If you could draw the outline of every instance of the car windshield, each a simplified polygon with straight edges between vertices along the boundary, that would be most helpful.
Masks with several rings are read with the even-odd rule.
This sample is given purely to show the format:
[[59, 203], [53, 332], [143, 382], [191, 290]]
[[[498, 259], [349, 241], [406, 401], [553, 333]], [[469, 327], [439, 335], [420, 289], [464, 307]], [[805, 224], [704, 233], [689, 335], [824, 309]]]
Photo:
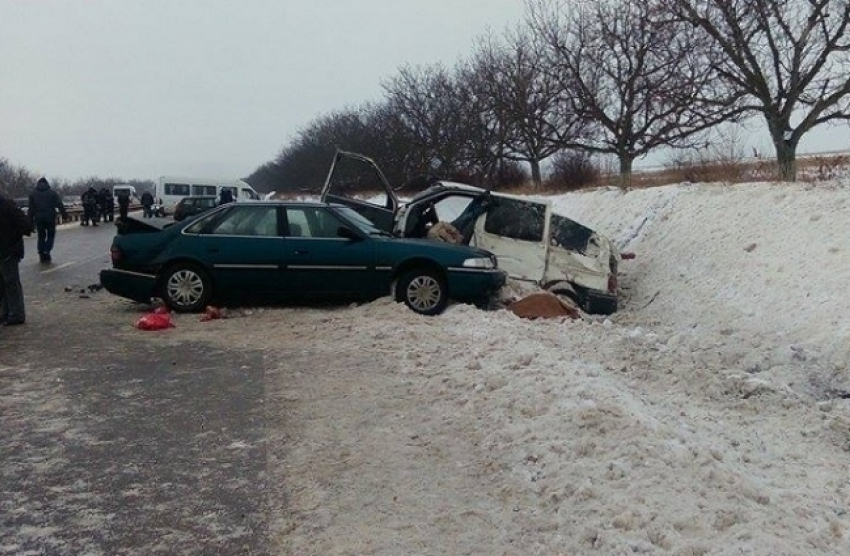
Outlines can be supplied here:
[[391, 235], [379, 229], [369, 220], [350, 207], [335, 206], [334, 209], [361, 232], [371, 235]]

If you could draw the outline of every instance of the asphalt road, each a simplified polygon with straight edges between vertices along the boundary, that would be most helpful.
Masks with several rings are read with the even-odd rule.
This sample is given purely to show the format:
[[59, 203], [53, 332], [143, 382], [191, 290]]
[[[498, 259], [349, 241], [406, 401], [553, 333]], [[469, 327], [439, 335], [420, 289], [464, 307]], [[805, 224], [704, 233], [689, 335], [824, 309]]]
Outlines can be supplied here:
[[131, 343], [118, 329], [126, 326], [128, 315], [108, 310], [111, 305], [95, 302], [107, 293], [87, 289], [98, 282], [97, 271], [110, 264], [108, 252], [114, 226], [83, 227], [76, 223], [60, 227], [51, 266], [37, 263], [34, 237], [26, 241], [27, 256], [20, 266], [27, 307], [27, 325], [0, 328], [0, 555], [217, 555], [268, 554], [268, 514], [265, 508], [266, 424], [263, 411], [263, 357], [258, 353], [194, 344], [155, 347], [143, 339]]

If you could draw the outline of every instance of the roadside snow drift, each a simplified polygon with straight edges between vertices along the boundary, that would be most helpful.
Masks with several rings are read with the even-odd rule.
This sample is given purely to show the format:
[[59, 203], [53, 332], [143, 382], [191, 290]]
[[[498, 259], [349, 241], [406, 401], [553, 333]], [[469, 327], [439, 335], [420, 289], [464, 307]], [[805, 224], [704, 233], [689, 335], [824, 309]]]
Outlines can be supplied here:
[[637, 259], [621, 263], [622, 310], [610, 317], [524, 321], [507, 311], [484, 312], [458, 304], [437, 318], [420, 317], [388, 299], [338, 310], [292, 309], [259, 311], [245, 320], [199, 323], [183, 316], [176, 330], [216, 338], [224, 326], [257, 331], [245, 344], [269, 346], [269, 405], [286, 439], [270, 472], [282, 509], [271, 527], [281, 548], [293, 554], [501, 554], [850, 555], [850, 294], [850, 187], [844, 184], [764, 184], [682, 185], [634, 191], [602, 190], [552, 197], [558, 211], [603, 232]]

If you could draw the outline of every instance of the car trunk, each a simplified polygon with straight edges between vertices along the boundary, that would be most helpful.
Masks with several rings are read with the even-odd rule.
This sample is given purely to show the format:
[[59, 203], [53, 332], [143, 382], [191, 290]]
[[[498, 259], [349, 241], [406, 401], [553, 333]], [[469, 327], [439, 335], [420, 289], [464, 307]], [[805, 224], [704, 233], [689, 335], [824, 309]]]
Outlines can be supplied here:
[[158, 232], [171, 225], [176, 224], [173, 220], [165, 218], [154, 217], [154, 218], [139, 219], [129, 216], [123, 219], [119, 218], [116, 222], [116, 230], [119, 235], [123, 235], [139, 233], [145, 233]]

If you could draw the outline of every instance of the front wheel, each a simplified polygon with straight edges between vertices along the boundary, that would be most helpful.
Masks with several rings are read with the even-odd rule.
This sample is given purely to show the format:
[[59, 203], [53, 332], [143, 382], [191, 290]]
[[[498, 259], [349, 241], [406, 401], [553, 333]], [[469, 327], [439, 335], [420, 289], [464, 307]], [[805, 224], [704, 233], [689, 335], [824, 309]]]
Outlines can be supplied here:
[[162, 296], [167, 305], [178, 312], [197, 312], [203, 310], [207, 305], [212, 294], [211, 280], [206, 272], [200, 267], [191, 263], [177, 263], [167, 268], [162, 278]]
[[431, 316], [443, 312], [448, 303], [448, 295], [447, 286], [443, 277], [436, 271], [425, 268], [405, 272], [398, 280], [396, 290], [396, 299], [405, 303], [410, 309], [419, 314]]

